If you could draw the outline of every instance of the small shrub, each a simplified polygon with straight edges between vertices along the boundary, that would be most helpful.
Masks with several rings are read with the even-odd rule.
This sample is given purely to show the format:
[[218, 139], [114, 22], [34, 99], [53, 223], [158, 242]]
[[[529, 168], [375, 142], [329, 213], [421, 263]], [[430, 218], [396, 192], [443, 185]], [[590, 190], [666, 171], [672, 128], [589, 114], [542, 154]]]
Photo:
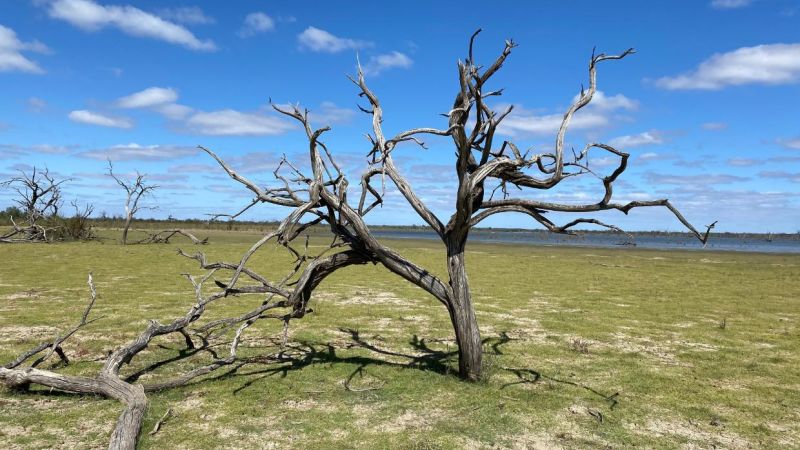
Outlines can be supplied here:
[[579, 338], [574, 338], [570, 340], [570, 348], [575, 351], [582, 354], [589, 354], [589, 348], [590, 342]]

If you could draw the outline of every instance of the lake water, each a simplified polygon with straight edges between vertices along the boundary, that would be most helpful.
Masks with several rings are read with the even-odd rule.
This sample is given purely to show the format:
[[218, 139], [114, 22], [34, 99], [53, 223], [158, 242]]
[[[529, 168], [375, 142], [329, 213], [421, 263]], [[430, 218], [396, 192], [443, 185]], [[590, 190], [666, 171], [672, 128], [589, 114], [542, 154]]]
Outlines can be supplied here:
[[[632, 240], [626, 236], [618, 234], [587, 233], [573, 236], [534, 231], [473, 230], [470, 234], [470, 242], [534, 245], [625, 248], [704, 250], [702, 244], [691, 235], [673, 235], [635, 234]], [[722, 234], [716, 235], [712, 234], [706, 247], [710, 250], [779, 253], [800, 253], [800, 235], [780, 235], [769, 238], [765, 236], [757, 237], [742, 237]], [[440, 239], [434, 232], [425, 230], [374, 230], [375, 237], [394, 239]]]

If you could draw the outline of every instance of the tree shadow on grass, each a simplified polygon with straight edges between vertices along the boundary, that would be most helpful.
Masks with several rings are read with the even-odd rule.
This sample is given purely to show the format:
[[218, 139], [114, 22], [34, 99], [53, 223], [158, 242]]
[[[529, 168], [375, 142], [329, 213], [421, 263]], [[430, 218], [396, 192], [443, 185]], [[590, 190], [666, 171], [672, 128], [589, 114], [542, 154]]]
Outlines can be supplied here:
[[[197, 382], [202, 383], [218, 380], [244, 377], [248, 379], [233, 391], [235, 396], [261, 381], [274, 376], [285, 378], [292, 372], [311, 366], [321, 364], [326, 365], [343, 364], [356, 366], [353, 372], [345, 379], [344, 386], [349, 391], [370, 391], [378, 388], [353, 389], [348, 384], [357, 376], [363, 377], [364, 370], [369, 367], [393, 367], [437, 373], [446, 376], [457, 377], [458, 353], [453, 340], [427, 339], [414, 334], [408, 343], [411, 347], [412, 352], [404, 352], [387, 348], [362, 336], [358, 330], [342, 327], [340, 331], [349, 335], [349, 343], [337, 346], [329, 342], [323, 343], [300, 340], [289, 344], [282, 350], [266, 357], [254, 357], [235, 364], [223, 373]], [[568, 385], [583, 389], [610, 403], [612, 409], [617, 405], [619, 393], [608, 395], [584, 384], [547, 375], [533, 369], [500, 367], [499, 370], [513, 374], [519, 380], [501, 385], [501, 389], [521, 384], [532, 384], [546, 381]], [[513, 340], [506, 332], [502, 332], [496, 337], [487, 337], [482, 340], [485, 350], [485, 355], [503, 355], [502, 346]], [[368, 355], [343, 355], [341, 350], [346, 350], [361, 349], [368, 351]], [[433, 347], [447, 342], [447, 349], [441, 350]], [[263, 367], [263, 363], [268, 363], [270, 367]], [[450, 343], [454, 349], [449, 351]]]

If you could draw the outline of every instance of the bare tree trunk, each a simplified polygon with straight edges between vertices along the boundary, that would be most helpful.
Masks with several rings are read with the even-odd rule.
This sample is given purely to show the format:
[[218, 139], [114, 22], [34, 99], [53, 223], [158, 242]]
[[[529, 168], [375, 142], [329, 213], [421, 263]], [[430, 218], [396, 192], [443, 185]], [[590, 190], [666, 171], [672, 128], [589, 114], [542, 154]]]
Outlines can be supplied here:
[[132, 218], [132, 217], [129, 213], [126, 217], [125, 223], [123, 228], [122, 237], [122, 244], [125, 245], [127, 244], [128, 232], [131, 224]]
[[455, 333], [459, 356], [459, 375], [467, 381], [476, 381], [481, 378], [482, 360], [482, 345], [480, 333], [473, 306], [466, 270], [464, 250], [466, 241], [454, 243], [448, 243], [448, 267], [452, 296], [448, 308], [451, 320]]

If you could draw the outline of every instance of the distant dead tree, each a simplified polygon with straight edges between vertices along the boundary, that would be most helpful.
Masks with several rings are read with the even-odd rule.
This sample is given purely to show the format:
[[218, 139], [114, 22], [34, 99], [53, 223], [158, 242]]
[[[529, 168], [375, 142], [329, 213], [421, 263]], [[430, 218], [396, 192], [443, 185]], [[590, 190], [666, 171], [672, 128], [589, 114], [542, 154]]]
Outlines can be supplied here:
[[[109, 158], [108, 163], [108, 175], [112, 177], [119, 186], [123, 188], [126, 194], [125, 205], [125, 220], [123, 228], [121, 241], [123, 245], [127, 244], [129, 230], [134, 217], [142, 207], [139, 203], [142, 198], [157, 188], [158, 186], [146, 183], [146, 174], [142, 174], [137, 171], [134, 179], [126, 178], [113, 172], [113, 165]], [[146, 209], [153, 209], [150, 207], [143, 207]]]
[[[387, 138], [383, 130], [383, 111], [377, 96], [367, 87], [362, 70], [353, 81], [369, 104], [361, 109], [373, 118], [368, 170], [362, 176], [358, 205], [348, 203], [348, 182], [321, 137], [329, 128], [312, 128], [306, 110], [272, 106], [301, 124], [308, 140], [310, 174], [305, 174], [284, 158], [274, 172], [278, 186], [262, 187], [237, 173], [211, 150], [204, 149], [233, 178], [255, 194], [252, 202], [230, 217], [235, 217], [257, 204], [267, 203], [291, 209], [276, 230], [266, 234], [234, 263], [208, 261], [204, 253], [179, 253], [198, 262], [207, 272], [201, 279], [186, 274], [196, 293], [184, 314], [165, 323], [151, 320], [138, 336], [110, 353], [94, 377], [67, 375], [37, 367], [55, 353], [67, 364], [61, 345], [84, 325], [97, 296], [90, 276], [91, 299], [79, 323], [50, 341], [43, 342], [0, 368], [0, 382], [22, 391], [33, 384], [72, 393], [100, 395], [121, 401], [125, 406], [110, 437], [110, 449], [134, 449], [148, 402], [146, 393], [181, 386], [223, 367], [257, 363], [293, 364], [299, 361], [285, 352], [289, 322], [308, 314], [312, 293], [328, 275], [348, 266], [376, 263], [431, 294], [448, 310], [458, 348], [460, 376], [471, 381], [481, 378], [482, 346], [467, 277], [464, 253], [469, 231], [487, 217], [504, 212], [521, 212], [554, 233], [568, 233], [578, 224], [591, 224], [619, 230], [594, 218], [577, 218], [561, 226], [544, 216], [549, 212], [580, 213], [614, 210], [626, 213], [637, 207], [665, 206], [702, 244], [707, 241], [712, 224], [702, 235], [666, 200], [612, 202], [612, 184], [625, 171], [629, 155], [603, 143], [588, 143], [581, 152], [565, 157], [564, 136], [574, 113], [589, 103], [596, 91], [596, 67], [601, 61], [621, 59], [634, 51], [628, 50], [617, 56], [593, 55], [589, 62], [589, 84], [564, 115], [553, 152], [522, 152], [509, 140], [496, 145], [496, 130], [511, 108], [497, 114], [485, 101], [502, 93], [484, 86], [498, 70], [516, 45], [508, 40], [500, 56], [488, 67], [476, 65], [471, 51], [477, 31], [470, 41], [468, 58], [458, 64], [458, 87], [446, 128], [414, 128]], [[447, 282], [375, 239], [363, 217], [383, 202], [384, 190], [371, 184], [377, 178], [390, 181], [421, 218], [440, 237], [446, 251], [448, 278]], [[454, 176], [458, 181], [454, 210], [447, 223], [440, 220], [424, 203], [394, 164], [393, 151], [399, 143], [410, 141], [421, 145], [420, 134], [451, 137], [456, 149]], [[230, 338], [227, 355], [212, 351], [212, 360], [166, 380], [142, 380], [119, 373], [158, 337], [179, 333], [190, 349], [195, 349], [194, 335], [204, 348], [218, 347], [226, 332]], [[565, 179], [585, 175], [598, 177], [603, 190], [596, 203], [566, 204], [510, 196], [507, 186], [540, 190], [551, 189]], [[236, 353], [244, 332], [261, 319], [278, 320], [284, 335], [279, 350], [271, 354], [243, 358]], [[283, 245], [296, 260], [281, 279], [272, 281], [247, 265], [250, 258], [270, 240]], [[256, 307], [238, 315], [201, 322], [206, 310], [232, 296], [256, 298]], [[300, 249], [294, 243], [309, 227], [324, 223], [333, 233], [332, 243], [320, 253], [309, 255], [308, 238]], [[603, 176], [589, 167], [589, 153], [593, 148], [619, 158], [612, 173]], [[219, 288], [209, 293], [203, 286], [217, 274], [224, 274], [224, 280], [213, 280]], [[150, 365], [150, 369], [167, 364], [174, 359]], [[22, 364], [40, 354], [28, 367]]]
[[61, 185], [68, 180], [58, 180], [51, 174], [47, 168], [40, 170], [34, 167], [30, 172], [20, 171], [20, 175], [0, 183], [0, 187], [8, 188], [16, 192], [15, 202], [24, 215], [16, 220], [11, 216], [12, 230], [0, 236], [0, 242], [50, 242], [53, 238], [51, 232], [57, 227], [52, 219], [57, 218], [62, 199]]

